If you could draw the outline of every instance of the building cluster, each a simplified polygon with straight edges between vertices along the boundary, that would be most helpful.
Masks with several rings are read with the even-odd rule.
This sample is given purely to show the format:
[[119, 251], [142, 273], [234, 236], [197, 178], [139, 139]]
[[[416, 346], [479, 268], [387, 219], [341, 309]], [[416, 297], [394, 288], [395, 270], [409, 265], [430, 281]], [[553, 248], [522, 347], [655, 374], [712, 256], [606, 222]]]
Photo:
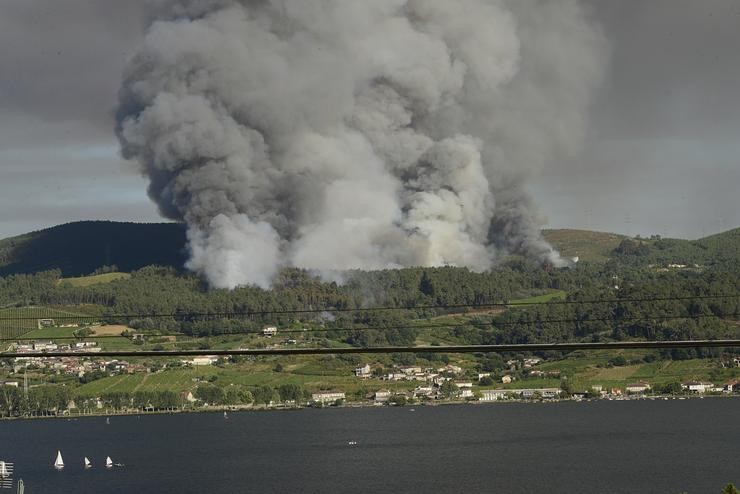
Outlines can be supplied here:
[[96, 352], [101, 350], [97, 343], [93, 341], [84, 341], [67, 344], [57, 344], [50, 340], [34, 341], [27, 343], [17, 343], [11, 346], [10, 350], [20, 354], [38, 352], [73, 352], [77, 351], [82, 352]]
[[554, 399], [559, 398], [562, 392], [560, 388], [528, 388], [524, 389], [493, 389], [481, 391], [480, 401], [495, 401], [507, 399], [513, 399], [517, 398], [524, 399], [533, 399], [537, 398], [548, 399]]
[[[740, 380], [736, 379], [731, 379], [720, 385], [707, 381], [703, 381], [693, 380], [680, 383], [681, 390], [687, 393], [705, 394], [706, 393], [731, 393], [740, 391]], [[634, 395], [650, 393], [653, 389], [652, 385], [648, 382], [642, 380], [626, 385], [624, 389], [627, 394]], [[617, 388], [612, 388], [609, 394], [616, 395], [622, 395], [621, 389]], [[597, 387], [593, 388], [603, 395], [608, 394]]]
[[[474, 392], [473, 382], [468, 382], [462, 379], [464, 373], [461, 367], [451, 364], [438, 368], [424, 367], [415, 365], [395, 366], [391, 371], [385, 371], [379, 367], [374, 368], [367, 363], [355, 368], [354, 373], [357, 378], [366, 379], [373, 377], [389, 381], [412, 381], [418, 384], [412, 391], [392, 391], [388, 389], [382, 389], [366, 396], [377, 404], [393, 402], [393, 396], [402, 396], [408, 399], [426, 400], [447, 399], [472, 399], [476, 398], [480, 401], [496, 401], [506, 399], [558, 399], [564, 394], [561, 388], [483, 389]], [[594, 396], [611, 399], [642, 395], [653, 392], [653, 387], [648, 381], [640, 380], [620, 388], [616, 387], [605, 389], [599, 385], [593, 386], [588, 392], [582, 391], [569, 394], [578, 399]], [[538, 357], [506, 361], [510, 374], [499, 375], [502, 384], [508, 384], [516, 380], [515, 375], [536, 376], [555, 376], [551, 372], [539, 372], [535, 367], [542, 361]], [[681, 383], [681, 389], [686, 393], [727, 393], [740, 392], [740, 380], [733, 379], [719, 386], [708, 381], [689, 381]], [[493, 379], [494, 374], [490, 372], [477, 373], [478, 384], [485, 378]], [[443, 389], [443, 385], [448, 382], [455, 386]]]
[[16, 357], [13, 361], [13, 372], [18, 373], [24, 369], [31, 367], [35, 369], [44, 370], [52, 373], [61, 374], [72, 375], [80, 378], [89, 373], [98, 371], [103, 372], [109, 375], [128, 374], [132, 374], [140, 372], [151, 372], [146, 366], [136, 363], [131, 363], [127, 361], [114, 359], [93, 359], [78, 357]]
[[[429, 367], [425, 368], [413, 365], [407, 366], [397, 366], [390, 371], [378, 376], [381, 380], [396, 381], [418, 381], [429, 382], [435, 384], [439, 384], [463, 373], [463, 369], [455, 365], [449, 364], [443, 367], [435, 368]], [[364, 365], [356, 368], [354, 372], [355, 376], [365, 379], [369, 378], [373, 376], [373, 370], [369, 364]]]

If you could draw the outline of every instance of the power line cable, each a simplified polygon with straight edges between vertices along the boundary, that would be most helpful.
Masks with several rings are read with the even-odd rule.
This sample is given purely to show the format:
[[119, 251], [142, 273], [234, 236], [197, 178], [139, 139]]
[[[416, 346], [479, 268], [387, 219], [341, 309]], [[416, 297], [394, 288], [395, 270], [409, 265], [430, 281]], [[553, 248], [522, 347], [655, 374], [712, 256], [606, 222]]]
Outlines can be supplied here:
[[718, 348], [740, 347], [740, 339], [728, 339], [724, 340], [684, 340], [662, 341], [633, 341], [586, 343], [555, 343], [476, 345], [414, 346], [351, 347], [341, 348], [295, 348], [291, 349], [281, 348], [259, 349], [213, 350], [163, 350], [159, 351], [149, 350], [125, 351], [75, 352], [67, 351], [51, 353], [41, 352], [20, 353], [12, 352], [0, 352], [0, 358], [24, 357], [28, 358], [47, 357], [145, 357], [222, 356], [305, 355], [331, 354], [421, 353], [489, 353], [512, 352], [592, 350], [678, 348]]

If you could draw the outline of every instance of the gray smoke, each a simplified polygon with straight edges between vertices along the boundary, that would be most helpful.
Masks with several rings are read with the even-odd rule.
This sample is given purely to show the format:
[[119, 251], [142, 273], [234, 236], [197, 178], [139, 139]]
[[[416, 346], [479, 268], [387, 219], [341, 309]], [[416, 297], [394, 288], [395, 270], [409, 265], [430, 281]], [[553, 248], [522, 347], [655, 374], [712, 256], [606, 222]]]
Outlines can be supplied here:
[[577, 149], [585, 129], [586, 105], [603, 72], [607, 49], [602, 35], [576, 1], [394, 0], [196, 0], [160, 2], [143, 44], [128, 65], [120, 95], [117, 130], [124, 157], [138, 160], [150, 180], [149, 193], [165, 216], [187, 222], [191, 256], [187, 267], [203, 274], [214, 288], [250, 283], [268, 287], [278, 269], [288, 265], [317, 270], [327, 275], [348, 269], [373, 269], [417, 265], [458, 265], [481, 271], [489, 268], [502, 253], [517, 252], [558, 263], [559, 255], [540, 237], [538, 216], [524, 188], [525, 178], [554, 155]]

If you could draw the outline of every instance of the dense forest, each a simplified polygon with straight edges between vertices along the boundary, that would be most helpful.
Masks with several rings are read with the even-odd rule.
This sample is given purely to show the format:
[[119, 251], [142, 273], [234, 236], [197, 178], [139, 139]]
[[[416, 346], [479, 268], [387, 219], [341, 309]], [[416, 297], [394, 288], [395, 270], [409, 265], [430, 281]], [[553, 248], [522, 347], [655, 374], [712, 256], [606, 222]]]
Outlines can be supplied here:
[[[28, 273], [0, 275], [0, 308], [4, 308], [5, 322], [28, 306], [74, 307], [109, 323], [126, 324], [139, 331], [181, 333], [198, 336], [259, 330], [264, 324], [320, 326], [331, 339], [358, 346], [412, 343], [431, 317], [467, 312], [462, 324], [450, 324], [446, 328], [460, 343], [517, 343], [574, 341], [604, 341], [636, 338], [675, 339], [737, 337], [740, 308], [740, 228], [694, 241], [659, 238], [629, 238], [595, 232], [560, 231], [555, 237], [574, 252], [591, 251], [600, 262], [579, 262], [568, 268], [558, 269], [511, 256], [489, 272], [477, 273], [464, 268], [448, 267], [346, 272], [342, 283], [326, 282], [306, 270], [286, 269], [280, 273], [270, 291], [247, 285], [233, 290], [210, 290], [198, 276], [178, 268], [182, 263], [184, 232], [181, 225], [98, 222], [79, 222], [0, 241], [0, 274], [22, 269]], [[80, 286], [65, 279], [71, 275], [97, 273], [114, 270], [130, 272], [129, 276], [109, 282]], [[511, 306], [508, 302], [558, 291], [565, 298], [535, 305]], [[593, 248], [600, 239], [608, 239], [609, 251], [597, 252]], [[394, 310], [351, 310], [385, 306]], [[50, 264], [51, 269], [36, 269]]]
[[[83, 306], [106, 322], [126, 324], [141, 331], [176, 332], [199, 336], [256, 330], [269, 323], [281, 325], [301, 324], [325, 327], [328, 337], [358, 346], [412, 343], [429, 317], [466, 312], [466, 323], [447, 327], [460, 342], [489, 344], [573, 341], [606, 341], [638, 338], [657, 339], [693, 339], [737, 336], [740, 307], [740, 278], [737, 266], [694, 269], [666, 269], [644, 268], [615, 260], [604, 263], [580, 263], [573, 268], [555, 269], [520, 260], [511, 260], [489, 272], [479, 273], [455, 267], [423, 268], [347, 273], [345, 284], [327, 283], [305, 271], [289, 269], [282, 272], [271, 291], [249, 286], [229, 290], [210, 290], [196, 275], [179, 273], [174, 268], [151, 266], [134, 271], [129, 278], [88, 286], [74, 286], [63, 279], [59, 270], [0, 278], [0, 303], [8, 314], [27, 306]], [[537, 305], [507, 305], [510, 301], [562, 289], [567, 298]], [[484, 304], [498, 304], [498, 310], [469, 313]], [[385, 306], [399, 310], [350, 310]], [[261, 311], [278, 311], [270, 314], [252, 314]], [[310, 310], [303, 314], [284, 311]]]

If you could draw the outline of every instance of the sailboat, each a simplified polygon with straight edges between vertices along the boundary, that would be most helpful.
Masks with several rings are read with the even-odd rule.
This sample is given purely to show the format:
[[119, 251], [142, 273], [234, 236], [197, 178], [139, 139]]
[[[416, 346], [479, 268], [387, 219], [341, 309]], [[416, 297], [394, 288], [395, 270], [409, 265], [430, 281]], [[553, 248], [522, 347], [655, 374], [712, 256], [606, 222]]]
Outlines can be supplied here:
[[228, 419], [228, 415], [226, 411], [225, 410], [223, 415], [224, 419]]
[[105, 464], [106, 468], [112, 468], [114, 465], [112, 460], [109, 456], [106, 458], [106, 462]]
[[88, 458], [86, 457], [84, 457], [84, 465], [85, 469], [88, 469], [92, 467], [92, 465]]
[[54, 463], [54, 468], [58, 470], [60, 470], [64, 468], [64, 464], [61, 453], [58, 449], [57, 457]]

